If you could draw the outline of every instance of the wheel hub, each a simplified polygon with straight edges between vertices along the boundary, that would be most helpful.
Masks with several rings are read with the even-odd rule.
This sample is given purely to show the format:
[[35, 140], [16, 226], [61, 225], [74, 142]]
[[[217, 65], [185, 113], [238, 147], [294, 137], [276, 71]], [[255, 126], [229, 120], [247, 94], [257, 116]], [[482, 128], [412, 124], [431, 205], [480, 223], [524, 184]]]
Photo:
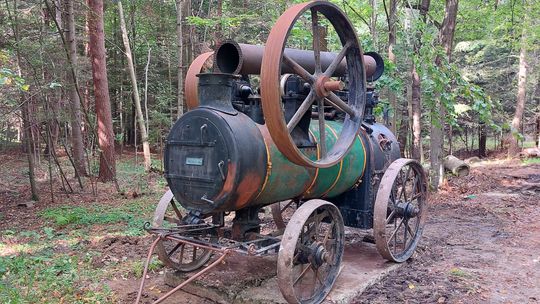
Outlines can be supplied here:
[[317, 96], [321, 98], [326, 97], [331, 93], [329, 92], [343, 90], [344, 88], [344, 83], [341, 81], [335, 81], [331, 80], [328, 76], [322, 74], [316, 78], [318, 79], [316, 80], [314, 85]]
[[400, 201], [397, 205], [397, 206], [396, 210], [398, 215], [405, 218], [413, 218], [417, 216], [418, 215], [420, 211], [418, 207], [408, 202], [402, 202]]
[[319, 267], [325, 263], [327, 259], [327, 252], [325, 248], [322, 243], [316, 242], [318, 243], [313, 243], [310, 247], [310, 261], [314, 267], [318, 268]]

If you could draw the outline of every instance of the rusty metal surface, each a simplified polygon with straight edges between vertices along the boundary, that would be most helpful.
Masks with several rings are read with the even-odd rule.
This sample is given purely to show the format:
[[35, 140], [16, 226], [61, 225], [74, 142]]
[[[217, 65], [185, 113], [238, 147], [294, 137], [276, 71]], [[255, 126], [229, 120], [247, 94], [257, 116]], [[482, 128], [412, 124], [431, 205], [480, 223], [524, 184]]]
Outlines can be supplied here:
[[[249, 74], [260, 74], [261, 70], [261, 64], [265, 46], [239, 43], [232, 40], [224, 40], [216, 50], [214, 57], [216, 71], [227, 73], [244, 75]], [[315, 69], [314, 55], [313, 51], [285, 48], [284, 54], [299, 64], [310, 73], [314, 73]], [[371, 77], [375, 75], [378, 67], [374, 53], [367, 53], [363, 55], [366, 77]], [[339, 53], [331, 52], [320, 52], [321, 68], [325, 71]], [[346, 75], [346, 59], [342, 59], [332, 76], [337, 77]], [[281, 69], [282, 73], [292, 73], [294, 72], [288, 65], [282, 65]]]
[[[374, 207], [374, 220], [373, 227], [375, 240], [378, 251], [385, 259], [396, 262], [403, 262], [412, 256], [422, 234], [426, 219], [427, 203], [427, 178], [421, 165], [417, 160], [400, 158], [394, 161], [387, 169], [380, 182]], [[403, 228], [403, 233], [400, 233], [400, 228]]]
[[138, 304], [140, 301], [144, 287], [149, 264], [152, 258], [156, 245], [161, 241], [160, 238], [156, 238], [149, 249], [146, 260], [145, 261], [144, 268], [139, 288], [137, 296], [134, 304]]
[[214, 52], [207, 52], [200, 55], [192, 62], [187, 71], [184, 86], [186, 100], [186, 104], [189, 111], [199, 106], [198, 93], [198, 78], [196, 75], [202, 72], [207, 63], [207, 60], [213, 56]]
[[[203, 266], [211, 257], [212, 253], [210, 250], [201, 248], [198, 256], [197, 254], [198, 246], [190, 245], [192, 247], [186, 248], [185, 244], [180, 245], [180, 247], [176, 247], [176, 243], [164, 238], [159, 238], [155, 250], [161, 262], [165, 265], [179, 271], [186, 272], [193, 271]], [[169, 222], [169, 225], [179, 224], [183, 216], [178, 209], [171, 190], [168, 190], [161, 198], [156, 208], [152, 223], [152, 227], [164, 227], [165, 222]], [[169, 206], [174, 210], [174, 215], [177, 217], [169, 218], [166, 214]], [[184, 262], [184, 252], [189, 252], [193, 254], [191, 257], [191, 261]], [[176, 255], [174, 255], [179, 249], [181, 252], [179, 259], [175, 259]], [[171, 249], [167, 250], [166, 245], [175, 244]]]
[[[278, 230], [282, 230], [285, 229], [286, 225], [286, 220], [284, 217], [284, 212], [285, 212], [290, 208], [294, 207], [296, 201], [292, 200], [287, 200], [289, 201], [284, 201], [275, 203], [270, 206], [274, 223], [275, 223]], [[288, 223], [288, 218], [287, 221]]]
[[[323, 168], [331, 167], [340, 161], [350, 149], [355, 139], [361, 124], [365, 102], [365, 73], [362, 52], [352, 25], [348, 19], [338, 7], [328, 2], [317, 1], [294, 5], [281, 15], [271, 31], [267, 41], [263, 56], [261, 68], [261, 92], [263, 111], [266, 123], [272, 137], [279, 149], [290, 161], [303, 166]], [[294, 127], [294, 123], [317, 99], [314, 86], [317, 78], [332, 75], [343, 58], [347, 58], [347, 74], [349, 81], [349, 100], [348, 104], [344, 102], [336, 95], [331, 92], [325, 100], [347, 113], [342, 131], [337, 141], [327, 153], [323, 149], [320, 157], [316, 160], [311, 159], [299, 150], [289, 133]], [[343, 48], [326, 70], [322, 71], [316, 59], [315, 74], [311, 74], [284, 53], [284, 47], [291, 29], [301, 15], [308, 10], [324, 15], [333, 25], [341, 40]], [[304, 101], [297, 112], [286, 125], [282, 109], [280, 91], [280, 77], [283, 73], [280, 68], [284, 62], [306, 81], [312, 85], [312, 91]], [[314, 55], [320, 54], [317, 44], [314, 49]], [[324, 141], [320, 144], [324, 147]], [[321, 123], [321, 127], [325, 125]]]
[[[233, 252], [229, 249], [219, 249], [208, 247], [208, 250], [212, 250], [221, 254], [221, 256], [209, 265], [193, 275], [182, 283], [177, 286], [155, 301], [154, 300], [153, 304], [157, 304], [162, 302], [179, 290], [202, 275], [221, 263], [228, 255]], [[163, 235], [159, 235], [156, 239], [152, 244], [148, 252], [147, 259], [146, 258], [143, 274], [135, 303], [136, 304], [140, 302], [145, 284], [148, 267], [157, 244], [168, 236]], [[182, 240], [178, 240], [178, 244], [184, 245], [188, 242]]]
[[290, 303], [321, 303], [330, 291], [338, 276], [344, 248], [344, 229], [342, 217], [336, 206], [323, 200], [315, 199], [306, 202], [299, 207], [290, 220], [283, 235], [277, 263], [277, 271], [278, 285], [285, 299]]

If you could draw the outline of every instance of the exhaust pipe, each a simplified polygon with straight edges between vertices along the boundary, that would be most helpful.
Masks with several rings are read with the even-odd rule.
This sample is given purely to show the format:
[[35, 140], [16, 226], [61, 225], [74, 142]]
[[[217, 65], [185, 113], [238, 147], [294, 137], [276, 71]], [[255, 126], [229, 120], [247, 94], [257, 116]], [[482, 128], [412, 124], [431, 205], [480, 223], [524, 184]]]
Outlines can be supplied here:
[[[216, 71], [224, 73], [245, 75], [252, 74], [260, 74], [262, 59], [264, 51], [264, 46], [238, 43], [232, 40], [225, 40], [220, 45], [215, 52], [214, 62]], [[363, 60], [367, 81], [375, 81], [384, 73], [384, 62], [381, 56], [374, 52], [369, 52], [364, 54]], [[287, 56], [295, 61], [310, 73], [314, 73], [315, 68], [314, 53], [313, 51], [302, 50], [287, 48], [283, 51]], [[326, 70], [338, 53], [331, 52], [320, 52], [321, 70]], [[337, 77], [344, 76], [346, 69], [346, 58], [337, 67], [333, 76]], [[282, 67], [282, 73], [294, 73], [288, 66], [283, 64]]]

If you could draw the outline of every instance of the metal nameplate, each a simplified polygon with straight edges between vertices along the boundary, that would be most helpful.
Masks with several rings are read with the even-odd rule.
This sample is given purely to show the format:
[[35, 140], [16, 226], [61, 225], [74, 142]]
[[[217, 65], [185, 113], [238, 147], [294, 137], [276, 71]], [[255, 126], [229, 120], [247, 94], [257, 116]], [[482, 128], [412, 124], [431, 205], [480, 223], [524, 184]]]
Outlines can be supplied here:
[[202, 166], [203, 164], [203, 158], [187, 157], [185, 163], [187, 165], [191, 165]]

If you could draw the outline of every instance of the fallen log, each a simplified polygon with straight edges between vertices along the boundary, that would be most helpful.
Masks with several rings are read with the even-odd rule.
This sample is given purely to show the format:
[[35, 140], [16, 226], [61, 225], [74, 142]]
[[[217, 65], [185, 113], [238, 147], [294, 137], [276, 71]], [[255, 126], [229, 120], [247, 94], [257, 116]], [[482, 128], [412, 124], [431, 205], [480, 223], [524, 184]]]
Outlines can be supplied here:
[[540, 148], [536, 148], [536, 147], [534, 148], [527, 148], [523, 149], [519, 156], [522, 158], [527, 158], [540, 157]]
[[470, 168], [468, 164], [463, 161], [452, 155], [449, 155], [444, 158], [443, 163], [445, 169], [451, 172], [455, 175], [459, 177], [461, 177], [465, 176], [469, 174]]

